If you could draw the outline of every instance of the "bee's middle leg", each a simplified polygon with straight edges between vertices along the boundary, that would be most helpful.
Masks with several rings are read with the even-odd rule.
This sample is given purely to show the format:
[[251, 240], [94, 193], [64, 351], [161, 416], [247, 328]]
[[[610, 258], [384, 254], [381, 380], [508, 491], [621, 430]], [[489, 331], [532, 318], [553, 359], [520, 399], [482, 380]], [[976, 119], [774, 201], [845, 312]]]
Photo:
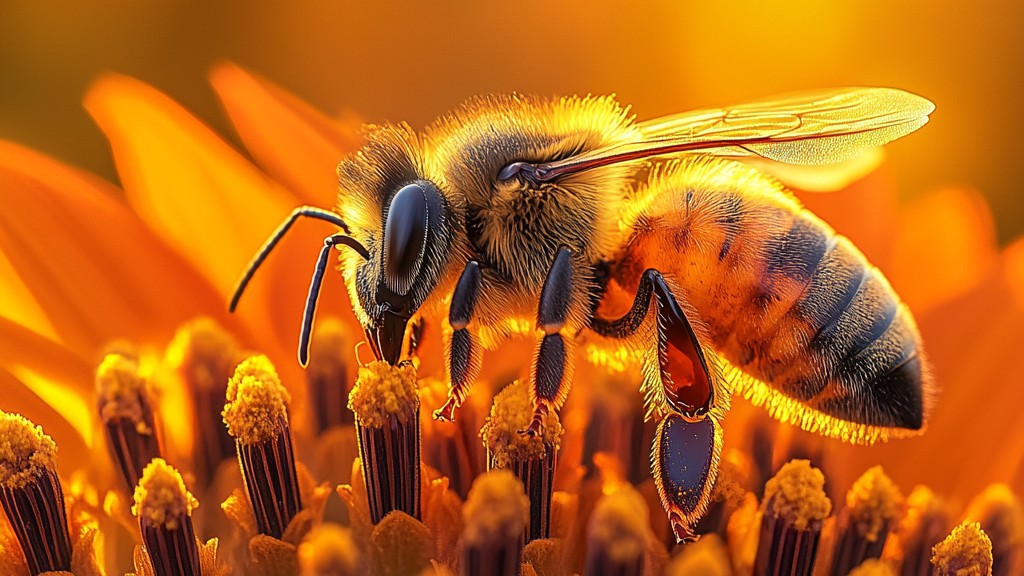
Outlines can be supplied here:
[[534, 415], [528, 428], [522, 432], [531, 435], [538, 435], [542, 430], [544, 419], [548, 413], [561, 407], [567, 397], [572, 375], [571, 344], [561, 333], [570, 312], [572, 301], [574, 277], [571, 254], [568, 248], [562, 247], [557, 254], [543, 286], [538, 306], [537, 325], [544, 333], [538, 347], [532, 372], [530, 391], [534, 406]]
[[446, 421], [454, 421], [454, 412], [466, 399], [481, 367], [482, 348], [475, 334], [467, 327], [471, 320], [481, 285], [481, 272], [477, 262], [471, 260], [466, 266], [459, 279], [454, 291], [449, 312], [449, 323], [452, 329], [452, 334], [445, 347], [446, 367], [450, 384], [448, 397], [444, 405], [432, 414], [435, 419]]

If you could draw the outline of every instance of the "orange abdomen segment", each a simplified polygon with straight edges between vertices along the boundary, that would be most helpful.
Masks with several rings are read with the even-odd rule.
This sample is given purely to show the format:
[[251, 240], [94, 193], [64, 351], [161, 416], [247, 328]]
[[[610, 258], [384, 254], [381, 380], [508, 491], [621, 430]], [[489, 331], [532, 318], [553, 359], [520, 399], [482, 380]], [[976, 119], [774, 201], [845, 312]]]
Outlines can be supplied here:
[[690, 162], [656, 179], [649, 192], [652, 199], [636, 226], [619, 282], [628, 287], [635, 272], [649, 267], [661, 270], [708, 327], [714, 346], [735, 368], [806, 406], [844, 421], [879, 427], [920, 429], [924, 419], [926, 377], [918, 333], [911, 315], [884, 278], [851, 243], [801, 207], [773, 181], [742, 165], [725, 162]]

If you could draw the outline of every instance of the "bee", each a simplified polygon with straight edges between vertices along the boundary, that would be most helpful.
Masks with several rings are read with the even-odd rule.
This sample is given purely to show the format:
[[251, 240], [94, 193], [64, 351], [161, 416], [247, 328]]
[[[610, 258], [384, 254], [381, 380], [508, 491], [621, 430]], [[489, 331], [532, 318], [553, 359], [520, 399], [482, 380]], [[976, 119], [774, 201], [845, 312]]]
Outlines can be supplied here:
[[340, 230], [325, 239], [313, 275], [300, 334], [299, 359], [304, 366], [321, 282], [335, 247], [352, 305], [378, 360], [401, 362], [410, 319], [441, 317], [449, 396], [433, 416], [450, 421], [481, 370], [482, 353], [519, 334], [537, 338], [529, 385], [536, 412], [526, 434], [537, 434], [547, 413], [560, 409], [569, 392], [575, 358], [582, 349], [595, 358], [621, 351], [640, 369], [649, 417], [660, 419], [651, 457], [654, 477], [678, 539], [693, 537], [692, 527], [707, 508], [722, 445], [722, 421], [732, 395], [742, 395], [768, 408], [774, 416], [828, 436], [864, 443], [920, 432], [932, 403], [932, 384], [914, 318], [881, 274], [852, 243], [800, 205], [784, 185], [746, 160], [794, 165], [832, 165], [848, 160], [922, 127], [935, 107], [922, 97], [890, 88], [844, 88], [793, 94], [744, 105], [685, 113], [638, 122], [611, 97], [542, 98], [517, 95], [473, 98], [417, 134], [406, 123], [367, 127], [363, 148], [338, 164], [339, 196], [336, 208], [298, 207], [270, 237], [251, 262], [230, 304], [232, 309], [257, 268], [298, 217], [326, 220]]

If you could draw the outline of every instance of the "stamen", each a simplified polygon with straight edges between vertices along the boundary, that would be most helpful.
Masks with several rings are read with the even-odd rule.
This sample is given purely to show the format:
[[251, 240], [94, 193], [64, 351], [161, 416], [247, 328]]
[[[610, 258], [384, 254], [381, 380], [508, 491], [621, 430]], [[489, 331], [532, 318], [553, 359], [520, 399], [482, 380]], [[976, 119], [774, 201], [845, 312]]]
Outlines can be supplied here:
[[1004, 484], [992, 484], [972, 501], [965, 516], [968, 521], [976, 521], [991, 541], [993, 557], [992, 576], [1006, 576], [1020, 573], [1024, 568], [1024, 513], [1018, 500], [1009, 487]]
[[152, 459], [162, 456], [155, 428], [153, 412], [146, 383], [139, 373], [139, 366], [136, 359], [117, 353], [110, 353], [105, 356], [96, 373], [96, 383], [99, 413], [104, 425], [108, 448], [124, 479], [128, 490], [133, 492], [145, 467]]
[[649, 511], [643, 497], [633, 488], [624, 484], [618, 490], [602, 497], [596, 504], [588, 524], [587, 547], [584, 575], [589, 576], [612, 574], [619, 576], [641, 576], [644, 572], [644, 560], [648, 543]]
[[866, 471], [852, 486], [846, 498], [846, 507], [841, 513], [836, 526], [837, 537], [833, 553], [831, 575], [836, 576], [845, 575], [868, 558], [880, 558], [889, 532], [904, 511], [904, 499], [898, 488], [885, 474], [880, 466], [875, 466]]
[[345, 406], [346, 398], [350, 385], [346, 359], [352, 355], [352, 349], [344, 325], [336, 319], [327, 319], [320, 322], [312, 338], [310, 348], [310, 360], [306, 370], [308, 393], [314, 419], [314, 427], [317, 435], [332, 427], [353, 424], [353, 415]]
[[[931, 576], [932, 570], [930, 561], [933, 547], [944, 539], [952, 523], [948, 505], [925, 486], [919, 485], [913, 489], [907, 499], [907, 511], [897, 530], [889, 539], [894, 543], [895, 555], [898, 559], [899, 573], [904, 576]], [[889, 555], [888, 549], [884, 554]]]
[[357, 380], [349, 396], [348, 406], [354, 413], [359, 450], [372, 520], [376, 524], [391, 511], [398, 510], [418, 519], [420, 515], [420, 457], [421, 453], [418, 393], [415, 368], [410, 362], [392, 366], [386, 362], [374, 361], [359, 369]]
[[70, 571], [71, 549], [62, 489], [56, 473], [56, 444], [39, 427], [20, 415], [0, 412], [0, 503], [19, 542], [32, 575], [53, 571]]
[[181, 364], [179, 370], [191, 393], [195, 411], [196, 449], [200, 476], [204, 484], [209, 484], [221, 462], [234, 456], [234, 443], [222, 424], [221, 417], [227, 384], [241, 353], [234, 339], [211, 319], [201, 318], [187, 324], [180, 329], [171, 348], [181, 355]]
[[291, 400], [288, 392], [281, 384], [275, 369], [266, 356], [254, 356], [246, 359], [239, 364], [229, 382], [223, 412], [223, 419], [229, 433], [235, 440], [239, 463], [259, 533], [280, 539], [289, 523], [302, 508], [286, 404]]
[[977, 522], [960, 524], [940, 543], [933, 548], [931, 561], [935, 576], [990, 576], [992, 572], [993, 559], [992, 554], [992, 543], [988, 537]]
[[824, 476], [819, 469], [811, 467], [808, 460], [793, 460], [784, 465], [766, 484], [761, 509], [763, 514], [757, 551], [754, 564], [754, 575], [777, 574], [810, 575], [814, 565], [823, 522], [831, 510], [831, 503], [824, 491]]
[[304, 538], [300, 544], [297, 552], [301, 576], [355, 576], [361, 573], [360, 569], [362, 560], [360, 551], [353, 538], [351, 530], [331, 523], [326, 523], [314, 527]]
[[523, 483], [531, 504], [527, 541], [550, 536], [550, 516], [553, 481], [562, 430], [557, 414], [552, 411], [543, 416], [542, 433], [537, 438], [519, 433], [529, 426], [534, 416], [534, 408], [526, 382], [517, 381], [506, 387], [494, 397], [492, 409], [480, 433], [487, 452], [489, 469], [504, 468], [511, 470]]
[[187, 489], [179, 472], [158, 457], [147, 465], [135, 490], [132, 512], [138, 519], [144, 547], [156, 576], [200, 576], [200, 555], [191, 516], [192, 510], [199, 504]]
[[478, 477], [470, 489], [468, 498], [462, 510], [464, 525], [462, 536], [463, 550], [461, 566], [461, 573], [465, 576], [480, 574], [491, 574], [497, 576], [514, 576], [519, 575], [524, 532], [529, 519], [530, 503], [524, 492], [523, 483], [509, 470], [493, 470]]

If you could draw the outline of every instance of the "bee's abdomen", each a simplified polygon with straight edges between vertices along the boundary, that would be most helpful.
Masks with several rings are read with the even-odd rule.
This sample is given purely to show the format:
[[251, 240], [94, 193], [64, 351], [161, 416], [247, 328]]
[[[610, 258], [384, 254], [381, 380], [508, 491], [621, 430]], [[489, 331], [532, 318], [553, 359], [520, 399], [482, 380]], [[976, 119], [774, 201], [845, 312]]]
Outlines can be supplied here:
[[822, 236], [829, 236], [829, 247], [811, 274], [804, 289], [785, 314], [772, 326], [764, 326], [763, 352], [754, 371], [759, 372], [777, 389], [817, 410], [844, 420], [878, 426], [919, 429], [923, 422], [922, 369], [919, 353], [919, 341], [912, 317], [880, 273], [846, 239], [821, 230]]
[[667, 273], [707, 325], [717, 350], [735, 367], [805, 405], [845, 421], [874, 426], [918, 429], [923, 425], [925, 372], [918, 334], [911, 315], [879, 271], [873, 267], [850, 241], [839, 235], [785, 193], [778, 184], [743, 165], [723, 162], [696, 161], [682, 164], [651, 183], [651, 201], [632, 243], [629, 258]]

